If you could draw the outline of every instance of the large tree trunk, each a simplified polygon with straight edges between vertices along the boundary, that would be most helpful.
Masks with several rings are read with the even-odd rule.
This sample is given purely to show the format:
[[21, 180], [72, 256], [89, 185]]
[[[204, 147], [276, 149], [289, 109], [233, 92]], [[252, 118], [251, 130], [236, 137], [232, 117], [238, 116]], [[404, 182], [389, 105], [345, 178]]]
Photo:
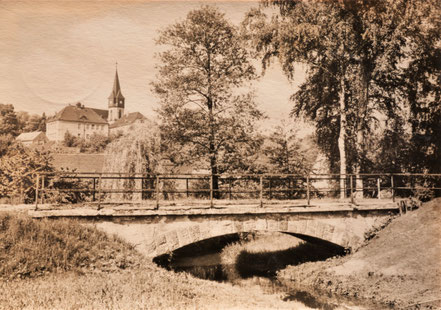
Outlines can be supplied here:
[[209, 116], [210, 136], [209, 149], [210, 163], [210, 167], [212, 178], [212, 182], [211, 187], [213, 191], [213, 198], [218, 199], [220, 198], [219, 187], [219, 181], [217, 165], [217, 159], [215, 145], [215, 134], [214, 121], [213, 106], [211, 99], [208, 100]]
[[[355, 188], [357, 197], [363, 198], [363, 182], [361, 174], [361, 167], [360, 158], [358, 155], [358, 160], [357, 161], [354, 165], [354, 171], [356, 175], [356, 184]], [[363, 142], [363, 133], [361, 128], [358, 128], [361, 126], [357, 126], [357, 151], [359, 156], [361, 152], [361, 146]]]
[[338, 141], [338, 145], [340, 158], [340, 199], [345, 199], [346, 195], [345, 191], [346, 169], [346, 151], [345, 147], [346, 129], [347, 124], [346, 117], [345, 93], [345, 87], [344, 74], [342, 74], [340, 82], [340, 94], [339, 98], [340, 108], [340, 129]]
[[363, 181], [361, 175], [361, 161], [365, 148], [364, 134], [367, 110], [368, 106], [369, 94], [369, 80], [367, 64], [363, 62], [360, 66], [359, 101], [359, 105], [357, 125], [357, 138], [356, 140], [357, 160], [354, 166], [354, 170], [356, 174], [356, 188], [357, 196], [362, 198], [364, 197], [363, 190]]

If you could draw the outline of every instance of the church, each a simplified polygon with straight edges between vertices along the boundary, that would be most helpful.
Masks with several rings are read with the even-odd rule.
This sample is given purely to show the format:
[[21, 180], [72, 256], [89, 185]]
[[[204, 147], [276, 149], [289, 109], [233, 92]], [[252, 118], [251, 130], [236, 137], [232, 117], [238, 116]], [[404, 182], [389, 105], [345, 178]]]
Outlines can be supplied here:
[[112, 92], [108, 98], [108, 110], [85, 107], [85, 106], [79, 102], [74, 105], [68, 105], [46, 121], [46, 136], [51, 141], [63, 141], [66, 133], [67, 132], [76, 137], [88, 140], [92, 135], [97, 134], [107, 136], [111, 134], [120, 132], [125, 133], [138, 123], [143, 123], [147, 120], [141, 113], [137, 112], [126, 114], [124, 113], [125, 107], [125, 98], [122, 93], [117, 70], [116, 70]]

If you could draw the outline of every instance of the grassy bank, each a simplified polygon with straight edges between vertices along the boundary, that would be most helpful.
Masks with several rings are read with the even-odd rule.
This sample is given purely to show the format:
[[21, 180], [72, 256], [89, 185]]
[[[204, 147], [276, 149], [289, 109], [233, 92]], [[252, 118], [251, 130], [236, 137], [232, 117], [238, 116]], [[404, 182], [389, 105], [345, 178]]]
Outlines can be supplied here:
[[285, 303], [275, 296], [266, 295], [257, 287], [246, 289], [229, 285], [196, 279], [183, 273], [178, 274], [164, 270], [147, 261], [130, 246], [91, 227], [85, 227], [74, 221], [64, 220], [33, 220], [26, 216], [12, 213], [1, 213], [0, 221], [0, 309], [275, 309], [292, 309], [292, 304]]
[[125, 269], [139, 264], [140, 255], [130, 246], [116, 238], [92, 228], [81, 226], [77, 222], [69, 220], [34, 220], [23, 214], [5, 213], [0, 213], [0, 279], [30, 278], [56, 272], [72, 271], [81, 273], [94, 271], [98, 272]]
[[290, 266], [279, 273], [279, 278], [287, 282], [294, 287], [315, 287], [330, 293], [374, 301], [380, 305], [393, 305], [397, 308], [416, 309], [435, 309], [440, 306], [441, 290], [441, 198], [422, 205], [420, 209], [406, 214], [393, 220], [388, 226], [377, 234], [367, 245], [351, 255], [322, 262], [308, 263], [297, 266]]

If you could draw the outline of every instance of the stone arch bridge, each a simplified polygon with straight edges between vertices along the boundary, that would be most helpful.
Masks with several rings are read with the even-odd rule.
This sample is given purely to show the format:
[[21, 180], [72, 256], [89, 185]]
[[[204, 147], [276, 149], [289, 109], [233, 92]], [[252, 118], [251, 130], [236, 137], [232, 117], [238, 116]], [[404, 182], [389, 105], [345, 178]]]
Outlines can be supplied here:
[[108, 233], [115, 234], [132, 245], [143, 254], [151, 258], [165, 254], [199, 241], [231, 234], [249, 232], [280, 232], [289, 234], [308, 241], [325, 241], [349, 249], [357, 248], [364, 242], [366, 233], [384, 224], [394, 214], [400, 211], [394, 203], [380, 206], [354, 207], [350, 205], [328, 208], [280, 208], [276, 209], [256, 208], [250, 210], [232, 209], [209, 209], [161, 210], [126, 210], [108, 209], [71, 212], [59, 210], [42, 210], [31, 213], [35, 217], [74, 217], [87, 224], [91, 224]]

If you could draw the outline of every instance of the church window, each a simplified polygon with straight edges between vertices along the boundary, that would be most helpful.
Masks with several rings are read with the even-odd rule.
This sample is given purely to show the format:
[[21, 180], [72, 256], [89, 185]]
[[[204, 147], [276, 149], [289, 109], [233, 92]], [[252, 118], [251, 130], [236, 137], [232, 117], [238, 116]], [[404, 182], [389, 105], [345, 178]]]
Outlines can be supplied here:
[[120, 111], [119, 109], [119, 118], [121, 118], [122, 114], [121, 116], [122, 112], [121, 109]]
[[95, 130], [95, 125], [94, 124], [91, 125], [93, 130], [94, 128]]

